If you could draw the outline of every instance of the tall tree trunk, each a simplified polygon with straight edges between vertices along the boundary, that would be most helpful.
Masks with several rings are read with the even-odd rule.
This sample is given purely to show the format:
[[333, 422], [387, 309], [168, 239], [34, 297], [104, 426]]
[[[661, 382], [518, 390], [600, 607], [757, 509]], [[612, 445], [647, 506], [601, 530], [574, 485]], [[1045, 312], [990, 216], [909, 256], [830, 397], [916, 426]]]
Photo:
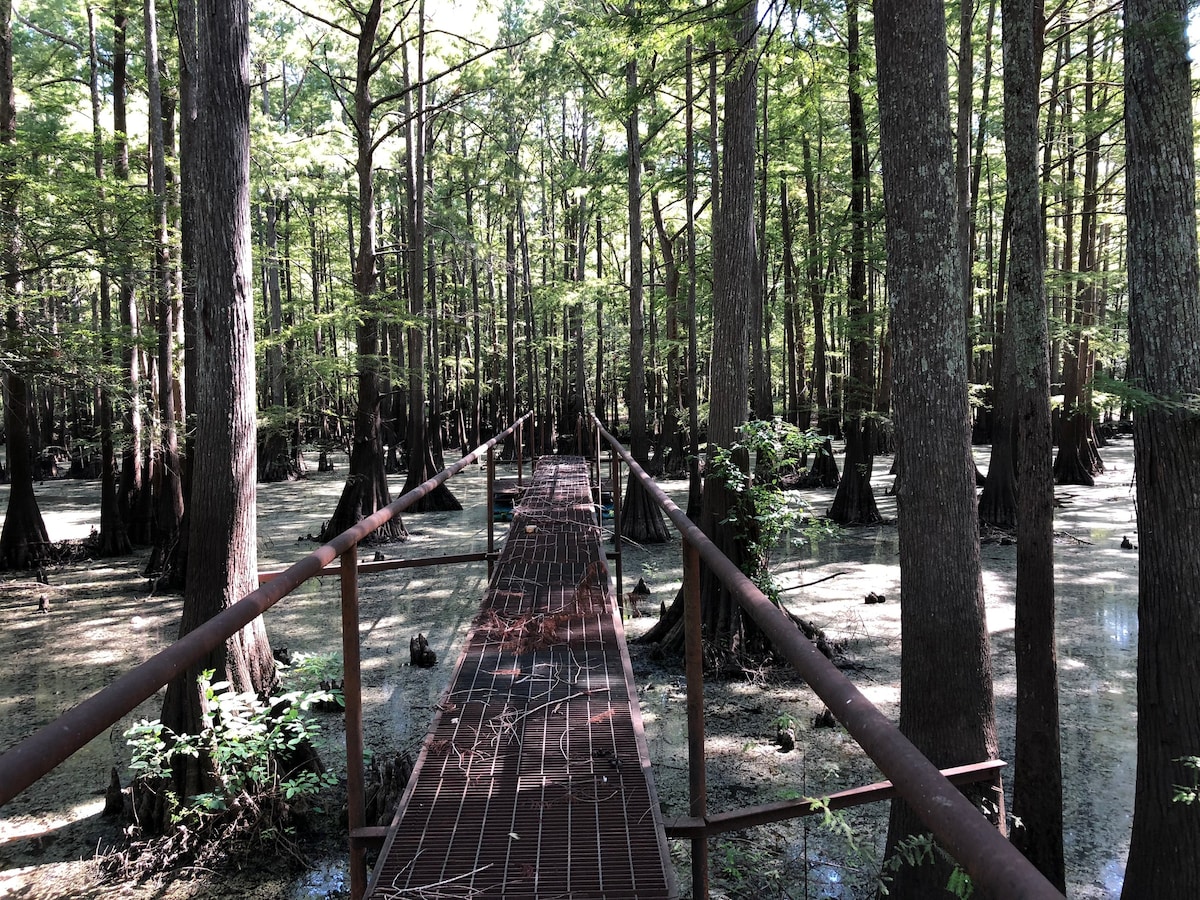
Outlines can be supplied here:
[[1196, 233], [1194, 149], [1187, 25], [1189, 5], [1182, 0], [1127, 0], [1124, 9], [1128, 247], [1130, 304], [1130, 380], [1148, 398], [1134, 417], [1139, 553], [1139, 644], [1137, 682], [1137, 767], [1132, 834], [1122, 896], [1129, 899], [1182, 900], [1200, 895], [1200, 817], [1195, 806], [1175, 801], [1175, 785], [1196, 785], [1197, 771], [1185, 762], [1200, 755], [1200, 608], [1195, 595], [1200, 580], [1200, 520], [1195, 499], [1200, 495], [1200, 422], [1194, 401], [1200, 390], [1200, 278]]
[[174, 366], [175, 361], [176, 325], [168, 218], [169, 211], [163, 105], [156, 0], [144, 0], [151, 192], [152, 203], [154, 260], [152, 266], [157, 324], [158, 434], [159, 441], [155, 469], [154, 551], [146, 568], [147, 574], [156, 575], [162, 584], [177, 589], [183, 588], [186, 574], [186, 556], [177, 553], [184, 508], [178, 435]]
[[971, 204], [970, 180], [971, 170], [971, 122], [974, 94], [972, 27], [976, 0], [960, 0], [959, 19], [959, 40], [957, 66], [955, 137], [955, 186], [957, 202], [956, 237], [962, 274], [963, 306], [966, 325], [966, 340], [964, 351], [966, 355], [968, 380], [972, 378], [974, 347], [971, 325], [973, 314], [973, 280], [971, 276], [973, 252], [974, 211]]
[[[40, 564], [49, 548], [49, 539], [35, 496], [29, 424], [30, 401], [27, 383], [18, 367], [7, 367], [4, 396], [4, 422], [10, 486], [6, 515], [0, 537], [0, 568], [26, 568]], [[5, 152], [0, 164], [0, 217], [0, 226], [3, 230], [3, 272], [6, 342], [14, 359], [20, 359], [19, 342], [23, 324], [22, 301], [21, 247], [18, 205], [19, 180], [15, 176], [16, 105], [13, 63], [12, 0], [0, 0], [0, 146]]]
[[[990, 460], [979, 501], [980, 521], [997, 528], [1011, 529], [1017, 526], [1017, 481], [1015, 415], [1016, 390], [1015, 373], [1016, 332], [1010, 291], [1009, 306], [1005, 320], [1006, 332], [997, 342], [997, 373], [992, 390], [991, 443]], [[1011, 195], [1006, 201], [1006, 212], [1012, 201]]]
[[[129, 248], [117, 248], [119, 256], [118, 313], [121, 327], [127, 338], [122, 348], [125, 398], [124, 428], [125, 437], [122, 455], [121, 478], [118, 490], [121, 513], [131, 540], [135, 544], [146, 545], [152, 540], [151, 492], [144, 478], [146, 462], [144, 453], [143, 414], [145, 403], [142, 362], [136, 342], [140, 329], [134, 287], [134, 260]], [[128, 20], [124, 0], [117, 0], [114, 12], [114, 38], [112, 94], [114, 126], [114, 175], [118, 181], [127, 183], [130, 178], [126, 103], [127, 63], [126, 49]]]
[[[838, 433], [837, 416], [830, 408], [827, 362], [826, 313], [824, 286], [821, 278], [820, 241], [821, 226], [818, 216], [816, 177], [812, 158], [811, 143], [806, 134], [801, 139], [805, 181], [807, 241], [806, 268], [806, 284], [813, 315], [814, 336], [812, 389], [819, 433], [823, 435], [832, 435]], [[835, 466], [831, 474], [836, 485], [837, 474]]]
[[[960, 258], [955, 243], [954, 159], [951, 139], [944, 4], [938, 0], [898, 4], [875, 3], [876, 47], [880, 102], [889, 292], [893, 299], [894, 393], [898, 455], [903, 472], [898, 498], [903, 632], [900, 729], [939, 768], [994, 758], [997, 747], [988, 634], [985, 620], [973, 467], [969, 437]], [[897, 898], [929, 898], [943, 891], [949, 867], [939, 860], [932, 864], [899, 869], [889, 890]], [[905, 837], [925, 831], [910, 806], [893, 801], [887, 843], [889, 856]]]
[[[353, 115], [356, 138], [356, 173], [358, 193], [358, 251], [355, 262], [354, 283], [356, 300], [362, 314], [356, 333], [358, 349], [358, 393], [348, 477], [334, 514], [322, 530], [319, 540], [326, 542], [391, 502], [384, 466], [380, 404], [379, 340], [380, 318], [376, 263], [377, 227], [374, 176], [373, 102], [370, 80], [375, 70], [377, 48], [375, 42], [381, 15], [382, 0], [374, 0], [359, 21]], [[397, 516], [372, 535], [372, 540], [383, 542], [405, 540], [408, 534]]]
[[[425, 148], [427, 134], [424, 75], [425, 30], [424, 17], [425, 0], [420, 0], [417, 10], [418, 26], [416, 82], [406, 94], [405, 107], [408, 130], [406, 162], [409, 193], [409, 223], [411, 261], [408, 280], [411, 322], [408, 331], [408, 386], [410, 414], [408, 432], [409, 462], [403, 492], [408, 492], [436, 474], [441, 468], [434, 454], [435, 445], [440, 449], [440, 414], [433, 418], [440, 405], [426, 390], [427, 367], [425, 362], [426, 342], [424, 323], [437, 315], [436, 309], [427, 308], [426, 235], [425, 206], [426, 185]], [[461, 505], [446, 485], [442, 484], [409, 508], [413, 512], [462, 509]], [[406, 82], [408, 71], [407, 56], [404, 63]], [[440, 365], [436, 358], [431, 361], [431, 366]], [[515, 392], [515, 384], [508, 389]], [[415, 109], [412, 103], [415, 94]]]
[[114, 439], [114, 419], [112, 397], [112, 384], [115, 376], [116, 356], [112, 317], [112, 296], [109, 222], [102, 205], [107, 193], [103, 135], [100, 117], [101, 103], [99, 84], [100, 67], [94, 8], [89, 5], [87, 9], [89, 41], [89, 84], [93, 129], [93, 167], [101, 204], [96, 223], [98, 247], [101, 263], [99, 283], [101, 361], [104, 372], [99, 388], [99, 426], [101, 450], [101, 493], [99, 553], [102, 557], [128, 554], [133, 549], [121, 515], [117, 487], [117, 463]]
[[[481, 263], [476, 245], [473, 242], [469, 249], [470, 257], [469, 285], [471, 301], [471, 335], [472, 375], [470, 392], [471, 414], [471, 442], [473, 447], [478, 446], [483, 442], [481, 385], [482, 379], [482, 340], [479, 274]], [[467, 231], [472, 235], [476, 234], [474, 192], [469, 182], [464, 192], [464, 197]]]
[[829, 518], [842, 525], [878, 523], [881, 519], [870, 483], [874, 456], [871, 411], [874, 376], [873, 351], [873, 318], [868, 304], [866, 262], [866, 198], [869, 175], [867, 164], [867, 134], [861, 86], [858, 4], [856, 0], [846, 3], [849, 70], [849, 110], [852, 162], [851, 208], [851, 251], [848, 299], [850, 368], [845, 390], [845, 456], [842, 477], [828, 514]]
[[764, 421], [770, 421], [774, 414], [772, 392], [770, 349], [770, 321], [767, 286], [768, 278], [769, 238], [767, 226], [768, 208], [769, 130], [769, 73], [761, 75], [762, 89], [757, 179], [759, 188], [758, 217], [758, 276], [760, 283], [755, 305], [750, 310], [751, 363], [752, 367], [751, 393], [754, 418]]
[[[193, 567], [186, 589], [180, 635], [186, 634], [257, 587], [255, 451], [256, 420], [253, 285], [250, 248], [249, 197], [249, 0], [205, 0], [199, 35], [200, 84], [197, 188], [205, 200], [196, 235], [198, 270], [198, 352], [202, 382], [197, 393], [197, 452], [192, 499], [189, 558], [204, 563]], [[235, 690], [268, 695], [276, 680], [274, 662], [261, 616], [232, 637], [218, 650], [168, 685], [161, 721], [177, 733], [200, 733], [203, 700], [196, 683], [201, 671], [212, 669]], [[187, 756], [175, 773], [175, 792], [182, 798], [208, 788], [203, 762]]]
[[[262, 432], [258, 463], [258, 480], [269, 483], [294, 480], [303, 474], [290, 439], [290, 423], [283, 413], [287, 403], [286, 388], [287, 383], [284, 359], [283, 314], [278, 225], [280, 205], [271, 187], [262, 201], [263, 228], [261, 233], [265, 323], [267, 327], [266, 368], [266, 387], [269, 404], [273, 409]], [[272, 115], [268, 80], [264, 68], [260, 73], [260, 110], [267, 120]]]
[[1096, 122], [1095, 87], [1094, 83], [1095, 27], [1094, 21], [1087, 28], [1086, 65], [1084, 86], [1084, 176], [1079, 225], [1079, 294], [1074, 299], [1074, 332], [1070, 337], [1069, 351], [1064, 355], [1064, 398], [1059, 431], [1059, 450], [1054, 467], [1055, 479], [1062, 484], [1094, 485], [1094, 476], [1104, 470], [1096, 449], [1090, 401], [1091, 358], [1088, 333], [1094, 322], [1097, 290], [1092, 277], [1098, 269], [1097, 234], [1100, 145], [1100, 130]]
[[806, 347], [803, 316], [800, 310], [797, 264], [795, 260], [794, 237], [787, 178], [780, 178], [780, 211], [783, 248], [783, 267], [785, 340], [786, 382], [786, 421], [805, 429], [809, 426], [810, 411], [805, 406], [807, 392], [805, 376], [806, 362]]
[[[737, 48], [730, 55], [725, 84], [721, 196], [713, 243], [721, 255], [714, 263], [712, 381], [709, 422], [709, 452], [732, 447], [739, 427], [748, 419], [749, 339], [746, 306], [761, 287], [757, 265], [755, 202], [756, 43], [757, 3], [751, 2], [730, 13], [727, 20]], [[705, 567], [701, 571], [702, 619], [706, 648], [718, 660], [735, 660], [742, 655], [762, 653], [766, 645], [760, 631], [725, 588]], [[741, 567], [753, 566], [745, 517], [736, 525], [728, 520], [739, 499], [719, 475], [705, 476], [699, 524], [724, 554]], [[673, 651], [683, 648], [682, 591], [666, 614], [643, 638], [649, 642], [659, 641]], [[743, 450], [733, 459], [746, 473], [750, 465]]]
[[696, 323], [697, 307], [697, 261], [695, 209], [697, 199], [694, 113], [695, 109], [694, 86], [694, 48], [690, 34], [686, 43], [685, 105], [686, 154], [686, 247], [688, 271], [687, 280], [687, 318], [691, 326], [688, 330], [687, 371], [685, 392], [688, 414], [689, 448], [689, 485], [687, 515], [694, 521], [699, 518], [702, 499], [702, 486], [699, 453], [698, 370], [698, 344]]
[[1037, 163], [1037, 125], [1042, 53], [1043, 14], [1040, 2], [1005, 0], [1003, 14], [1006, 167], [1011, 221], [1011, 260], [1008, 316], [1015, 391], [1014, 403], [1019, 479], [1017, 483], [1017, 545], [1015, 643], [1017, 677], [1015, 765], [1013, 787], [1014, 842], [1051, 882], [1065, 892], [1062, 814], [1062, 785], [1054, 603], [1052, 438], [1050, 425], [1048, 333]]
[[678, 232], [673, 236], [668, 232], [659, 197], [656, 191], [650, 196], [655, 229], [662, 249], [667, 341], [666, 394], [663, 405], [663, 451], [665, 458], [661, 462], [661, 473], [677, 477], [686, 472], [687, 450], [685, 446], [686, 432], [682, 424], [681, 415], [686, 409], [683, 356], [680, 345], [680, 320], [689, 322], [679, 294], [681, 283], [680, 263], [678, 257]]
[[[625, 85], [628, 108], [626, 123], [627, 169], [627, 201], [629, 236], [629, 300], [630, 334], [629, 375], [627, 399], [630, 424], [631, 455], [645, 469], [649, 464], [650, 444], [647, 423], [644, 348], [644, 274], [642, 208], [642, 164], [639, 110], [638, 66], [635, 46], [625, 68]], [[631, 471], [621, 509], [621, 535], [639, 544], [666, 542], [670, 536], [660, 509]], [[632, 17], [636, 16], [636, 3], [630, 2], [626, 12]]]

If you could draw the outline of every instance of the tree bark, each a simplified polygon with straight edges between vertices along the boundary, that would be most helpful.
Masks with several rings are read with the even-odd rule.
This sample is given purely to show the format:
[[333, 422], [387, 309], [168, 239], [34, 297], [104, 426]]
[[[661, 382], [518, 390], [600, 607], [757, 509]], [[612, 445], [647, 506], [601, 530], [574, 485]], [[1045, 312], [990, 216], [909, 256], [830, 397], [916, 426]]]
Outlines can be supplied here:
[[809, 425], [810, 410], [802, 407], [806, 401], [807, 390], [805, 377], [806, 359], [806, 343], [804, 333], [804, 323], [800, 308], [791, 208], [787, 177], [779, 181], [780, 199], [780, 219], [782, 238], [785, 341], [786, 380], [785, 391], [785, 420], [806, 430]]
[[[356, 332], [359, 360], [357, 404], [348, 478], [334, 513], [317, 538], [324, 543], [391, 502], [384, 466], [380, 404], [379, 342], [380, 312], [378, 308], [376, 259], [377, 227], [375, 194], [372, 116], [374, 111], [370, 80], [375, 68], [376, 47], [375, 40], [381, 16], [381, 0], [373, 0], [359, 21], [353, 115], [356, 144], [356, 173], [358, 192], [358, 251], [355, 264], [354, 282], [356, 299], [363, 314]], [[405, 540], [408, 534], [397, 516], [372, 534], [371, 540], [381, 542]]]
[[[199, 126], [197, 186], [202, 205], [197, 228], [198, 294], [198, 330], [197, 450], [192, 498], [189, 558], [203, 564], [193, 566], [186, 586], [180, 635], [186, 634], [257, 587], [255, 445], [256, 423], [253, 296], [249, 220], [249, 5], [247, 0], [204, 0], [201, 5], [199, 44]], [[202, 671], [213, 668], [216, 680], [227, 680], [234, 690], [268, 694], [275, 683], [275, 666], [261, 616], [230, 639], [209, 657], [169, 684], [161, 720], [176, 733], [198, 733], [202, 700], [196, 681]], [[187, 757], [174, 771], [175, 791], [184, 798], [208, 787], [202, 761]]]
[[1037, 124], [1042, 52], [1043, 16], [1041, 2], [1005, 0], [1003, 11], [1006, 170], [1011, 218], [1011, 261], [1008, 316], [1011, 349], [1006, 351], [1013, 367], [1014, 405], [1018, 470], [1015, 641], [1017, 685], [1015, 763], [1013, 785], [1013, 841], [1056, 887], [1066, 891], [1063, 845], [1061, 751], [1056, 647], [1053, 542], [1054, 489], [1049, 396], [1050, 390], [1049, 349], [1037, 159]]
[[[757, 268], [756, 221], [754, 211], [755, 179], [756, 66], [755, 59], [757, 4], [751, 1], [729, 15], [729, 29], [735, 37], [735, 52], [731, 52], [725, 85], [721, 195], [714, 242], [721, 255], [714, 263], [712, 379], [708, 435], [710, 454], [718, 448], [730, 448], [749, 413], [749, 333], [745, 309], [761, 286]], [[705, 646], [712, 662], [735, 660], [742, 655], [759, 655], [768, 648], [760, 631], [720, 582], [703, 566], [701, 573], [702, 628]], [[747, 545], [753, 537], [727, 521], [738, 500], [735, 494], [718, 476], [709, 474], [704, 481], [699, 525], [731, 561], [743, 567], [751, 563]], [[683, 647], [682, 591], [666, 614], [643, 638], [676, 652]], [[749, 463], [744, 450], [733, 460], [748, 472]]]
[[[903, 473], [898, 499], [902, 607], [901, 730], [938, 767], [992, 759], [997, 748], [988, 635], [984, 614], [973, 465], [970, 451], [961, 264], [955, 243], [954, 157], [951, 139], [944, 4], [938, 0], [899, 4], [880, 1], [875, 4], [876, 46], [880, 101], [889, 293], [892, 298], [897, 454]], [[890, 889], [893, 898], [926, 898], [942, 892], [948, 877], [948, 864], [900, 868]], [[889, 856], [903, 838], [925, 830], [905, 803], [893, 802], [887, 844]]]
[[850, 368], [845, 390], [845, 455], [842, 476], [827, 517], [842, 525], [866, 525], [878, 523], [881, 519], [870, 483], [874, 456], [870, 414], [874, 375], [873, 354], [873, 318], [867, 301], [866, 248], [867, 135], [861, 88], [858, 6], [857, 0], [846, 3], [849, 70], [849, 111], [852, 159], [850, 272], [848, 298]]
[[[627, 201], [629, 236], [629, 295], [630, 341], [628, 393], [631, 454], [644, 469], [649, 465], [650, 445], [647, 423], [644, 347], [644, 271], [642, 205], [642, 165], [638, 91], [638, 68], [635, 48], [625, 67], [626, 102], [629, 106], [626, 122], [627, 168]], [[621, 509], [621, 535], [639, 544], [666, 542], [670, 537], [662, 513], [636, 477], [630, 471]], [[631, 2], [627, 10], [631, 16], [636, 15], [636, 4]]]
[[156, 0], [144, 0], [150, 165], [154, 259], [152, 266], [157, 324], [158, 453], [155, 461], [154, 550], [145, 571], [161, 583], [175, 589], [183, 588], [186, 575], [186, 557], [176, 553], [184, 513], [174, 371], [176, 327], [168, 220], [168, 196], [163, 105]]
[[1179, 900], [1200, 896], [1200, 821], [1196, 806], [1173, 801], [1174, 786], [1195, 784], [1196, 771], [1186, 769], [1181, 758], [1200, 756], [1200, 609], [1195, 590], [1200, 581], [1200, 520], [1195, 499], [1200, 495], [1200, 422], [1194, 401], [1200, 390], [1200, 272], [1197, 260], [1194, 160], [1187, 27], [1189, 5], [1182, 0], [1127, 0], [1124, 15], [1127, 159], [1127, 197], [1130, 309], [1130, 374], [1134, 387], [1149, 396], [1135, 411], [1134, 429], [1139, 547], [1139, 631], [1137, 723], [1138, 758], [1131, 841], [1122, 897]]
[[[5, 520], [0, 536], [0, 568], [26, 568], [38, 565], [49, 548], [49, 539], [34, 492], [30, 429], [30, 400], [27, 382], [16, 366], [5, 372], [4, 421], [10, 490]], [[4, 175], [0, 189], [0, 226], [3, 230], [3, 274], [6, 340], [15, 360], [19, 358], [18, 339], [24, 325], [20, 299], [23, 291], [18, 203], [19, 180], [15, 176], [16, 103], [13, 65], [12, 0], [0, 0], [0, 142], [5, 154], [0, 163], [0, 175]]]
[[[145, 545], [151, 541], [151, 494], [144, 478], [145, 464], [142, 414], [145, 402], [140, 355], [134, 340], [138, 336], [139, 326], [134, 287], [133, 256], [129, 248], [117, 248], [119, 256], [118, 315], [121, 328], [128, 336], [122, 348], [125, 400], [123, 428], [125, 432], [118, 497], [122, 517], [133, 544]], [[127, 39], [128, 17], [123, 0], [115, 4], [112, 93], [114, 138], [114, 177], [121, 182], [128, 182], [130, 177], [127, 131]]]
[[1094, 84], [1095, 26], [1093, 22], [1088, 25], [1085, 55], [1086, 67], [1083, 87], [1084, 99], [1083, 121], [1085, 129], [1083, 149], [1084, 175], [1079, 225], [1078, 271], [1081, 278], [1073, 284], [1082, 284], [1077, 297], [1073, 298], [1074, 311], [1073, 334], [1064, 357], [1064, 396], [1059, 433], [1059, 450], [1054, 467], [1055, 479], [1061, 484], [1094, 485], [1094, 476], [1104, 470], [1095, 444], [1089, 385], [1092, 377], [1093, 357], [1090, 348], [1089, 330], [1094, 326], [1097, 288], [1092, 280], [1098, 268], [1097, 240], [1100, 140]]
[[[408, 329], [408, 385], [410, 414], [407, 441], [409, 452], [408, 468], [403, 493], [413, 490], [440, 470], [440, 415], [435, 415], [439, 405], [427, 390], [426, 341], [424, 323], [437, 315], [436, 309], [428, 309], [426, 301], [426, 234], [425, 199], [426, 189], [425, 144], [427, 140], [424, 75], [424, 0], [418, 5], [417, 80], [406, 95], [405, 110], [408, 123], [407, 174], [409, 193], [408, 228], [411, 242], [408, 281], [411, 323]], [[447, 486], [443, 484], [408, 508], [413, 512], [462, 510], [461, 505]], [[509, 390], [515, 392], [515, 385], [510, 383]], [[409, 66], [405, 60], [406, 81]], [[439, 364], [436, 358], [430, 362], [434, 366]], [[415, 110], [410, 100], [415, 96]]]
[[[112, 296], [109, 221], [102, 204], [97, 214], [97, 237], [101, 266], [99, 281], [101, 361], [107, 375], [100, 385], [98, 411], [101, 452], [101, 492], [99, 556], [116, 556], [131, 553], [132, 546], [121, 515], [117, 486], [118, 473], [114, 437], [114, 421], [111, 384], [108, 376], [115, 368], [116, 355], [112, 321]], [[103, 137], [100, 115], [101, 102], [99, 86], [100, 69], [94, 10], [89, 6], [87, 10], [89, 38], [89, 83], [93, 128], [93, 171], [97, 180], [97, 189], [102, 202], [106, 195]]]

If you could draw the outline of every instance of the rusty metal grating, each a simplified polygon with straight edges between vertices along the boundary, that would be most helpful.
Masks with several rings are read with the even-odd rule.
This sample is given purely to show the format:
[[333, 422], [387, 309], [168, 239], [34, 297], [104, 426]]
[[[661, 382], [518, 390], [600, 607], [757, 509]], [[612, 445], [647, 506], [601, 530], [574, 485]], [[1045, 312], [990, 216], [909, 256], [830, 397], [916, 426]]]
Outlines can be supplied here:
[[373, 898], [467, 897], [612, 899], [676, 897], [622, 626], [610, 596], [600, 528], [582, 458], [543, 459], [516, 512], [480, 613], [471, 631], [443, 705], [424, 744], [367, 892]]

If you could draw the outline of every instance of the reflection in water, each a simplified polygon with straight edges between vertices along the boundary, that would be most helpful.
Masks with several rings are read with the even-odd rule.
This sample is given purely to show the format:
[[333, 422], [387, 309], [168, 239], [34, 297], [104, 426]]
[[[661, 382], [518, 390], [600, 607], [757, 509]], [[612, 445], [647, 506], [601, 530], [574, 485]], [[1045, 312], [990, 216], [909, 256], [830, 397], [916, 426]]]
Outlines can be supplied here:
[[1062, 739], [1064, 790], [1065, 847], [1068, 860], [1086, 861], [1081, 868], [1088, 875], [1078, 896], [1094, 898], [1118, 898], [1121, 890], [1131, 824], [1135, 762], [1137, 623], [1136, 595], [1115, 589], [1111, 581], [1096, 582], [1061, 586], [1059, 620], [1060, 687], [1063, 709]]
[[1099, 612], [1108, 638], [1116, 647], [1122, 650], [1136, 649], [1137, 621], [1136, 609], [1129, 604], [1110, 597], [1105, 604], [1101, 606]]

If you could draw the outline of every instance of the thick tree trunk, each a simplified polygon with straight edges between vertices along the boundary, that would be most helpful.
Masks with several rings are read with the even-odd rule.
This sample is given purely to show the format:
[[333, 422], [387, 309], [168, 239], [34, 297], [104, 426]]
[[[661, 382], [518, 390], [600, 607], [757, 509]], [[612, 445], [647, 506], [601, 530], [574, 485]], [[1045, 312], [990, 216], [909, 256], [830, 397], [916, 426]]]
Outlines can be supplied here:
[[[36, 500], [30, 438], [30, 398], [26, 380], [16, 368], [8, 368], [5, 376], [4, 421], [10, 490], [5, 520], [0, 536], [0, 568], [24, 568], [39, 565], [49, 547], [49, 538]], [[13, 69], [12, 0], [0, 0], [0, 142], [6, 154], [0, 162], [0, 174], [5, 175], [0, 190], [0, 220], [3, 224], [3, 272], [6, 342], [18, 360], [17, 344], [22, 328], [21, 302], [22, 282], [20, 257], [21, 245], [18, 223], [18, 180], [12, 175], [15, 168], [16, 105]]]
[[[354, 110], [357, 138], [356, 174], [358, 189], [358, 252], [355, 265], [355, 295], [363, 315], [356, 332], [359, 361], [357, 404], [348, 478], [334, 513], [317, 539], [324, 543], [391, 502], [385, 471], [380, 412], [379, 339], [380, 318], [378, 309], [376, 259], [377, 229], [373, 156], [372, 118], [374, 107], [370, 87], [370, 78], [375, 69], [375, 39], [381, 15], [381, 0], [373, 0], [361, 19], [357, 48]], [[372, 540], [380, 543], [407, 539], [407, 534], [399, 517], [394, 517], [372, 535]]]
[[[3, 529], [0, 533], [0, 569], [21, 569], [35, 567], [42, 563], [50, 547], [49, 538], [36, 499], [28, 423], [28, 391], [24, 378], [11, 371], [5, 379], [4, 423], [7, 441], [6, 450], [10, 488]], [[20, 320], [12, 306], [17, 300], [11, 293], [4, 299], [11, 305], [6, 318], [6, 327], [11, 335], [19, 332]], [[13, 284], [6, 275], [7, 290], [11, 292]]]
[[1017, 487], [1017, 548], [1015, 642], [1017, 679], [1015, 763], [1013, 785], [1013, 841], [1052, 883], [1065, 892], [1058, 682], [1056, 653], [1053, 542], [1054, 487], [1051, 466], [1052, 440], [1050, 423], [1048, 333], [1037, 159], [1037, 125], [1042, 49], [1042, 12], [1040, 3], [1005, 0], [1003, 14], [1006, 163], [1012, 219], [1012, 262], [1008, 312], [1009, 345], [1003, 365], [1013, 366], [1014, 407], [1019, 476]]
[[[632, 456], [644, 469], [649, 466], [650, 445], [647, 424], [644, 346], [644, 284], [642, 208], [641, 204], [642, 170], [638, 101], [638, 74], [636, 55], [625, 64], [626, 95], [630, 108], [626, 122], [627, 162], [627, 202], [629, 229], [629, 294], [630, 340], [628, 403]], [[667, 542], [669, 533], [661, 512], [631, 472], [629, 476], [621, 510], [621, 535], [639, 544]], [[632, 16], [637, 8], [631, 3], [628, 10]]]
[[[118, 474], [114, 438], [114, 421], [111, 386], [106, 381], [99, 386], [98, 412], [101, 453], [101, 493], [99, 555], [108, 557], [129, 554], [132, 548], [121, 513], [117, 489]], [[99, 280], [101, 360], [106, 370], [111, 371], [115, 368], [115, 339], [112, 326], [112, 287], [110, 275], [110, 242], [108, 218], [102, 208], [97, 215], [98, 244], [102, 263]], [[93, 169], [102, 201], [106, 195], [103, 137], [100, 115], [101, 102], [99, 86], [100, 69], [94, 10], [90, 6], [87, 11], [89, 35], [89, 88], [93, 125]]]
[[850, 2], [847, 6], [849, 77], [849, 110], [852, 156], [851, 217], [851, 252], [848, 300], [850, 369], [845, 389], [845, 457], [842, 474], [828, 517], [841, 525], [866, 525], [878, 523], [880, 519], [871, 484], [874, 448], [868, 425], [874, 379], [872, 317], [867, 300], [866, 245], [867, 135], [860, 80], [858, 3]]
[[[721, 248], [721, 257], [714, 265], [712, 383], [708, 434], [710, 450], [730, 447], [748, 416], [749, 340], [745, 310], [749, 297], [762, 286], [758, 275], [754, 199], [756, 96], [755, 37], [758, 5], [752, 1], [730, 15], [729, 24], [737, 39], [737, 55], [730, 62], [725, 88], [724, 149], [720, 200], [714, 246]], [[721, 583], [702, 566], [701, 595], [704, 642], [713, 662], [762, 653], [766, 649], [765, 638]], [[749, 564], [747, 545], [754, 538], [726, 520], [738, 497], [718, 476], [705, 477], [699, 525], [725, 555], [741, 567]], [[659, 624], [643, 638], [648, 642], [659, 641], [669, 651], [682, 650], [682, 592]], [[748, 472], [748, 462], [743, 451], [734, 459]]]
[[[988, 635], [984, 613], [973, 464], [970, 449], [960, 261], [955, 244], [954, 160], [951, 140], [944, 5], [938, 0], [905, 4], [875, 3], [875, 14], [887, 243], [889, 293], [893, 300], [897, 455], [904, 473], [898, 497], [903, 635], [900, 728], [935, 765], [946, 766], [993, 758], [997, 748]], [[941, 862], [899, 869], [889, 890], [897, 898], [927, 898], [941, 893], [948, 879], [948, 865]], [[887, 845], [890, 856], [903, 838], [926, 831], [907, 804], [893, 801]]]
[[1194, 161], [1187, 28], [1189, 5], [1182, 0], [1127, 0], [1125, 7], [1125, 61], [1131, 358], [1130, 380], [1151, 399], [1135, 411], [1134, 428], [1139, 548], [1139, 630], [1137, 728], [1138, 758], [1131, 841], [1122, 898], [1176, 900], [1200, 896], [1200, 817], [1195, 806], [1174, 801], [1174, 785], [1194, 785], [1197, 773], [1182, 761], [1200, 754], [1200, 605], [1195, 597], [1200, 578], [1200, 519], [1196, 499], [1200, 494], [1200, 422], [1194, 400], [1200, 392], [1200, 276], [1197, 259]]
[[[192, 630], [257, 587], [256, 546], [254, 310], [250, 250], [249, 197], [249, 10], [247, 0], [210, 0], [200, 24], [201, 107], [197, 181], [204, 211], [198, 219], [198, 355], [202, 382], [197, 393], [197, 452], [192, 499], [189, 558], [196, 561], [185, 591], [181, 635]], [[176, 733], [199, 733], [202, 698], [196, 685], [199, 672], [212, 668], [217, 680], [227, 680], [234, 690], [268, 694], [275, 683], [275, 666], [261, 617], [224, 643], [223, 647], [168, 685], [161, 720]], [[174, 773], [174, 790], [183, 798], [208, 788], [204, 761], [185, 757]]]

